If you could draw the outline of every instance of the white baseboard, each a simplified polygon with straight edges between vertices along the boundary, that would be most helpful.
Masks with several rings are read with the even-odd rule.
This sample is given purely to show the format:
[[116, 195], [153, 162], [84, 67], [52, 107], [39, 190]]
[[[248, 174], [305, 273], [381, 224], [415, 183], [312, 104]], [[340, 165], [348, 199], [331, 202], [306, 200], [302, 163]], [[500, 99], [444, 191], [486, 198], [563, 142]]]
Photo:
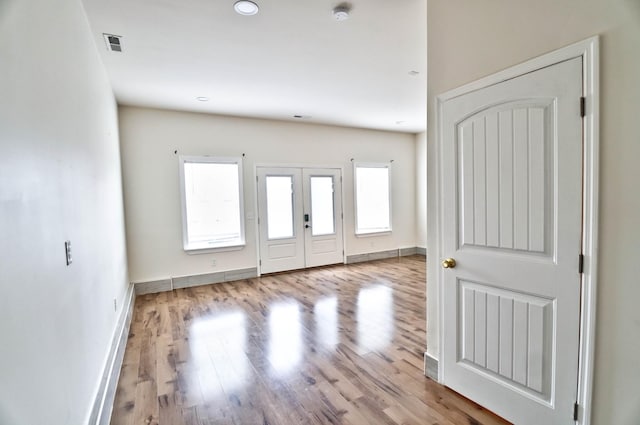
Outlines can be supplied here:
[[349, 264], [392, 258], [414, 255], [425, 255], [425, 249], [418, 247], [411, 247], [407, 248], [401, 248], [383, 251], [372, 252], [360, 254], [347, 255], [346, 259], [346, 263]]
[[174, 277], [154, 281], [140, 282], [135, 282], [134, 285], [136, 295], [150, 294], [155, 293], [170, 291], [177, 289], [217, 283], [228, 282], [253, 278], [258, 276], [257, 267], [251, 268], [239, 269], [203, 274]]
[[119, 377], [129, 333], [135, 301], [135, 296], [134, 285], [130, 285], [126, 294], [121, 312], [110, 348], [108, 358], [96, 397], [91, 412], [89, 420], [89, 425], [108, 425], [110, 421]]

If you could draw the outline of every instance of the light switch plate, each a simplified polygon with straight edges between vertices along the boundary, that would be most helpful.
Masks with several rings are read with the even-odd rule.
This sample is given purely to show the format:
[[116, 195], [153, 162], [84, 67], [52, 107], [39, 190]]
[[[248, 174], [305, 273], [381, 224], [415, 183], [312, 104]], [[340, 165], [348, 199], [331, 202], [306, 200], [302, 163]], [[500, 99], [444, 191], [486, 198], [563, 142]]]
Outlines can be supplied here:
[[67, 266], [71, 265], [72, 261], [71, 247], [71, 243], [68, 239], [66, 242], [65, 240], [65, 246], [66, 260], [66, 264]]

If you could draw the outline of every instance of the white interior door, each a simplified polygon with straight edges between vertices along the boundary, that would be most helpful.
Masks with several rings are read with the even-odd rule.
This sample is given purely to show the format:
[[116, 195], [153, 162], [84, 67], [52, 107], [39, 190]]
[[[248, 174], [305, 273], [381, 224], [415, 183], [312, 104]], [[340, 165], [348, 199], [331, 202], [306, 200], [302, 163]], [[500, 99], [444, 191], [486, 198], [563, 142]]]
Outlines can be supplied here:
[[343, 242], [341, 192], [341, 171], [337, 169], [315, 169], [303, 168], [304, 213], [306, 218], [308, 213], [309, 220], [305, 225], [305, 252], [306, 266], [311, 267], [339, 263], [343, 262]]
[[337, 169], [305, 168], [274, 168], [258, 167], [257, 172], [258, 202], [260, 250], [260, 273], [269, 273], [339, 263], [343, 262], [343, 248], [341, 186], [341, 171]]
[[442, 381], [450, 387], [509, 420], [519, 424], [572, 424], [577, 389], [580, 291], [579, 256], [581, 251], [582, 147], [580, 100], [582, 93], [582, 60], [576, 58], [491, 86], [447, 100], [441, 107], [442, 139], [442, 254], [455, 260], [442, 270], [444, 331], [442, 353]]

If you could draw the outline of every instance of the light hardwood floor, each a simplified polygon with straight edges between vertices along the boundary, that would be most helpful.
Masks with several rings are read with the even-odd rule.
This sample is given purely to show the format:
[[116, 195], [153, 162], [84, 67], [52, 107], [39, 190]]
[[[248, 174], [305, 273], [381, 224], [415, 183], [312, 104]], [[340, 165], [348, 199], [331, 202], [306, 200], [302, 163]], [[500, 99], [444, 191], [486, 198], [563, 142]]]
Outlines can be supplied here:
[[502, 419], [423, 376], [423, 354], [425, 347], [425, 257], [414, 256], [352, 265], [341, 265], [273, 275], [248, 280], [197, 287], [138, 297], [117, 391], [112, 421], [112, 425], [203, 425], [224, 424], [247, 425], [350, 424], [366, 425], [383, 424], [506, 424]]

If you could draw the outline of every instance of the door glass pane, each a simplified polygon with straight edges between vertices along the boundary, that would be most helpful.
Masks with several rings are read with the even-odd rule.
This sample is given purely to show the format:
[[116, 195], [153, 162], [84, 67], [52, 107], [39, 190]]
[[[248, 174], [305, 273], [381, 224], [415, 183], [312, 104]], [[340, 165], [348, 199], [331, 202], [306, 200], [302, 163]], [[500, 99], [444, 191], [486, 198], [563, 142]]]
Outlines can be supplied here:
[[311, 188], [311, 204], [312, 236], [335, 234], [334, 202], [333, 191], [333, 177], [329, 176], [315, 176], [310, 178]]
[[293, 180], [292, 176], [266, 176], [266, 183], [267, 211], [267, 225], [268, 239], [273, 239], [290, 238], [294, 236], [293, 215], [293, 193], [292, 186]]

